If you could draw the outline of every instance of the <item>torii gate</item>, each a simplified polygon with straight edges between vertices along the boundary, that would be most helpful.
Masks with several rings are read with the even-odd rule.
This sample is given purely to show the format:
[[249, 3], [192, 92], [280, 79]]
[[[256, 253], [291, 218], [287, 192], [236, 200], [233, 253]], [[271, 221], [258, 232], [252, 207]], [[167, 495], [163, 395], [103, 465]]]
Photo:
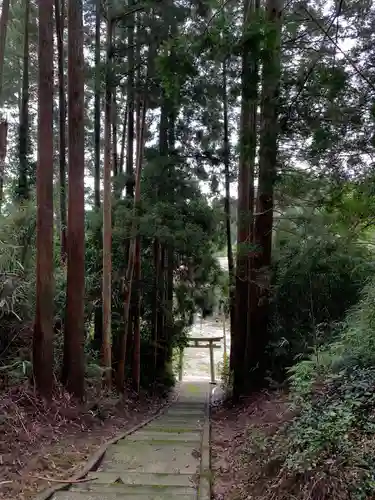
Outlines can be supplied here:
[[179, 381], [182, 381], [183, 375], [183, 366], [184, 348], [188, 347], [195, 348], [209, 348], [210, 352], [210, 364], [211, 384], [216, 384], [215, 378], [214, 349], [218, 349], [221, 347], [220, 344], [224, 336], [219, 337], [189, 337], [187, 345], [185, 347], [181, 347], [179, 353]]

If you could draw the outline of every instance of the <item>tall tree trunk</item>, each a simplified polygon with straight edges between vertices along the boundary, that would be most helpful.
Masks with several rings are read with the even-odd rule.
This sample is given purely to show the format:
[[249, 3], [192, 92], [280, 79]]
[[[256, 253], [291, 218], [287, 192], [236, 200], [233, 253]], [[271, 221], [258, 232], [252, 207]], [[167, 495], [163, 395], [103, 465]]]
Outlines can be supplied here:
[[[127, 146], [126, 169], [126, 195], [128, 200], [132, 200], [134, 196], [134, 171], [133, 167], [134, 155], [134, 113], [135, 99], [134, 84], [135, 76], [134, 72], [135, 68], [134, 59], [134, 14], [129, 16], [128, 35], [128, 90], [127, 101], [128, 107], [127, 130]], [[129, 9], [133, 7], [133, 0], [128, 0]]]
[[[244, 354], [245, 360], [245, 369], [249, 374], [246, 380], [248, 380], [250, 389], [255, 388], [255, 380], [252, 376], [253, 370], [257, 363], [255, 346], [257, 341], [256, 327], [258, 310], [258, 298], [256, 281], [257, 276], [254, 266], [254, 218], [255, 202], [254, 198], [255, 194], [254, 186], [255, 178], [255, 163], [257, 144], [257, 122], [259, 98], [259, 93], [258, 89], [259, 81], [259, 64], [260, 52], [259, 39], [255, 38], [251, 38], [249, 42], [251, 45], [249, 49], [252, 55], [250, 69], [251, 75], [248, 87], [248, 99], [250, 103], [250, 111], [248, 137], [249, 141], [246, 146], [249, 151], [249, 213], [250, 217], [249, 226], [249, 243], [251, 248], [248, 254], [249, 296], [247, 320], [248, 324], [248, 329]], [[256, 24], [259, 17], [260, 0], [253, 0], [251, 7], [252, 11], [251, 14]]]
[[141, 304], [141, 238], [139, 232], [136, 236], [135, 249], [134, 281], [134, 312], [133, 316], [134, 332], [133, 366], [133, 388], [137, 394], [140, 390], [140, 372], [141, 350], [141, 337], [140, 326]]
[[233, 338], [235, 331], [235, 289], [234, 262], [231, 235], [231, 220], [230, 197], [230, 144], [229, 137], [228, 114], [227, 74], [227, 59], [225, 58], [223, 62], [223, 115], [224, 135], [223, 140], [225, 184], [225, 204], [226, 228], [227, 251], [229, 282], [229, 305], [230, 323], [231, 345], [233, 346]]
[[154, 346], [154, 375], [156, 378], [159, 364], [159, 334], [161, 337], [161, 333], [158, 328], [159, 322], [159, 311], [161, 307], [160, 289], [161, 271], [161, 247], [159, 239], [156, 236], [153, 243], [153, 261], [154, 269], [153, 292], [152, 317], [152, 335]]
[[22, 86], [21, 108], [19, 130], [19, 167], [18, 184], [17, 197], [19, 201], [25, 200], [29, 199], [28, 171], [28, 152], [29, 139], [28, 135], [29, 131], [29, 26], [30, 0], [25, 0], [24, 25], [23, 63]]
[[95, 40], [95, 85], [94, 108], [94, 134], [95, 156], [94, 191], [94, 199], [95, 207], [99, 212], [100, 206], [100, 129], [101, 131], [100, 122], [100, 88], [101, 82], [100, 49], [100, 22], [101, 0], [96, 0], [96, 9]]
[[[133, 299], [134, 303], [133, 310], [134, 334], [133, 365], [133, 380], [134, 390], [139, 394], [140, 386], [140, 346], [141, 342], [140, 333], [141, 294], [141, 239], [138, 226], [135, 238], [134, 288]], [[143, 109], [141, 109], [141, 103], [139, 97], [137, 100], [137, 161], [136, 159], [137, 170], [141, 171], [144, 148], [145, 126], [146, 104], [143, 102]], [[137, 178], [135, 199], [135, 216], [139, 218], [140, 188], [140, 174]]]
[[173, 305], [173, 298], [174, 288], [173, 277], [173, 273], [175, 266], [174, 250], [173, 246], [169, 244], [167, 249], [166, 260], [166, 300], [165, 298], [166, 307], [166, 361], [170, 362], [172, 358], [172, 337], [174, 328]]
[[9, 16], [9, 12], [10, 0], [4, 0], [2, 4], [2, 10], [0, 18], [0, 214], [3, 200], [4, 179], [5, 173], [5, 161], [7, 150], [7, 123], [5, 119], [2, 115], [3, 101], [3, 75], [4, 71], [5, 49], [7, 31]]
[[[165, 283], [165, 320], [166, 342], [166, 362], [170, 362], [172, 355], [171, 342], [174, 328], [173, 307], [173, 274], [175, 262], [174, 261], [174, 250], [172, 242], [169, 240], [166, 250], [166, 256], [165, 270], [166, 274]], [[175, 150], [175, 126], [177, 113], [175, 107], [175, 102], [169, 102], [168, 129], [168, 153], [171, 163], [169, 168], [172, 168], [172, 156]], [[176, 36], [176, 29], [172, 34]], [[170, 57], [174, 57], [173, 51]]]
[[[165, 366], [167, 343], [166, 345], [165, 316], [166, 282], [166, 249], [157, 238], [155, 238], [154, 247], [154, 254], [155, 276], [154, 284], [155, 288], [154, 319], [155, 323], [154, 328], [154, 334], [157, 340], [156, 344], [157, 354], [157, 359], [156, 366], [157, 374], [161, 373]], [[167, 98], [163, 95], [160, 117], [159, 130], [159, 151], [160, 157], [166, 161], [168, 157], [168, 142], [169, 118]], [[160, 188], [158, 186], [156, 196], [158, 197], [161, 195]]]
[[112, 158], [113, 168], [113, 174], [116, 179], [118, 175], [118, 166], [117, 143], [117, 94], [117, 89], [115, 85], [112, 88], [112, 133], [113, 139], [112, 146], [113, 150], [112, 152], [113, 160]]
[[[95, 157], [94, 162], [94, 201], [95, 211], [99, 214], [101, 205], [100, 188], [100, 173], [101, 147], [100, 149], [101, 119], [100, 101], [101, 91], [101, 41], [100, 37], [101, 5], [101, 0], [96, 0], [95, 5], [95, 78], [94, 103], [94, 153]], [[95, 307], [94, 318], [94, 333], [93, 348], [99, 353], [102, 347], [103, 337], [103, 319], [102, 296], [102, 287], [99, 285], [98, 295]], [[96, 242], [98, 253], [98, 258], [96, 262], [97, 270], [98, 274], [102, 272], [102, 260], [99, 258], [102, 250], [102, 227], [97, 227]]]
[[5, 52], [6, 38], [9, 18], [9, 14], [10, 0], [4, 0], [2, 3], [2, 9], [0, 19], [0, 110], [3, 105], [3, 76], [4, 68]]
[[37, 188], [37, 254], [36, 285], [36, 309], [33, 342], [33, 369], [36, 386], [39, 392], [48, 399], [52, 398], [53, 378], [53, 239], [53, 84], [53, 0], [39, 0], [39, 42], [38, 46], [39, 78], [38, 100], [39, 106], [38, 141]]
[[251, 252], [253, 216], [254, 171], [256, 154], [256, 111], [258, 103], [257, 95], [258, 75], [258, 39], [257, 34], [248, 35], [248, 27], [251, 20], [256, 20], [258, 0], [246, 0], [244, 7], [244, 44], [242, 62], [242, 92], [240, 138], [240, 154], [238, 188], [238, 226], [235, 289], [236, 308], [235, 313], [235, 333], [232, 338], [233, 344], [231, 351], [231, 366], [234, 375], [233, 388], [233, 395], [236, 400], [247, 389], [248, 379], [246, 349], [250, 333], [249, 314], [250, 299], [251, 269], [249, 258]]
[[274, 188], [277, 171], [277, 142], [279, 127], [278, 119], [279, 107], [280, 63], [280, 48], [282, 5], [282, 0], [267, 0], [266, 7], [266, 27], [264, 47], [262, 53], [262, 105], [259, 160], [259, 171], [257, 211], [254, 227], [254, 240], [257, 247], [253, 259], [257, 283], [257, 301], [258, 305], [252, 338], [252, 346], [251, 367], [255, 385], [262, 383], [265, 369], [264, 360], [264, 352], [268, 339], [268, 321], [270, 282], [270, 272], [272, 244], [274, 197]]
[[[135, 102], [134, 79], [134, 14], [130, 14], [128, 20], [127, 38], [128, 46], [127, 51], [128, 57], [127, 100], [128, 111], [127, 124], [127, 142], [126, 165], [126, 197], [129, 208], [134, 201], [134, 170], [133, 166], [134, 158], [134, 114]], [[123, 290], [124, 306], [124, 320], [127, 330], [120, 338], [120, 354], [121, 358], [119, 361], [117, 373], [117, 382], [119, 390], [123, 390], [125, 373], [120, 375], [120, 371], [125, 369], [128, 358], [131, 363], [131, 357], [129, 357], [132, 337], [132, 331], [131, 310], [127, 311], [128, 303], [131, 299], [131, 294], [129, 297], [129, 283], [133, 278], [133, 270], [131, 262], [133, 249], [131, 247], [131, 239], [126, 242], [124, 251], [126, 266]], [[128, 0], [128, 5], [131, 10], [135, 0]], [[124, 338], [127, 345], [123, 346]], [[125, 353], [124, 359], [122, 359], [123, 353]], [[128, 275], [131, 270], [131, 276]]]
[[59, 100], [59, 177], [60, 221], [61, 227], [60, 231], [61, 259], [62, 263], [66, 263], [66, 230], [67, 222], [66, 199], [66, 108], [65, 87], [64, 64], [64, 4], [63, 0], [55, 0], [55, 17], [58, 59]]
[[106, 73], [105, 121], [104, 181], [103, 216], [103, 321], [102, 363], [105, 370], [105, 384], [108, 389], [110, 388], [112, 379], [111, 366], [111, 295], [112, 253], [112, 241], [111, 200], [112, 196], [111, 189], [111, 175], [112, 171], [111, 158], [111, 124], [112, 120], [111, 73], [112, 27], [112, 22], [108, 19], [107, 26], [107, 50]]
[[[141, 263], [141, 241], [139, 231], [137, 231], [135, 245], [134, 282], [131, 300], [131, 313], [133, 321], [133, 351], [132, 374], [133, 388], [138, 394], [140, 386], [140, 310], [141, 297], [140, 295]], [[136, 20], [136, 32], [135, 65], [137, 66], [135, 87], [136, 91], [136, 101], [135, 105], [136, 123], [135, 127], [136, 133], [136, 165], [138, 165], [140, 155], [142, 154], [144, 130], [142, 130], [142, 126], [144, 127], [144, 123], [142, 124], [140, 87], [141, 89], [141, 68], [140, 49], [141, 43], [139, 39], [139, 14]], [[135, 216], [139, 217], [139, 207], [137, 203]]]
[[[135, 178], [135, 193], [133, 205], [133, 213], [129, 251], [129, 255], [125, 283], [124, 318], [124, 330], [120, 344], [120, 354], [117, 377], [118, 391], [124, 391], [127, 337], [129, 334], [130, 312], [134, 272], [136, 257], [136, 248], [137, 234], [139, 230], [136, 216], [140, 200], [140, 187], [144, 145], [144, 137], [146, 110], [146, 105], [144, 101], [143, 105], [140, 130], [141, 130], [138, 148]], [[136, 347], [137, 351], [140, 348]]]
[[124, 169], [125, 151], [126, 138], [127, 128], [128, 108], [128, 105], [126, 101], [122, 131], [121, 142], [121, 146], [119, 164], [119, 173], [123, 173]]
[[84, 395], [84, 341], [85, 337], [84, 324], [84, 308], [85, 284], [84, 275], [85, 267], [84, 256], [85, 250], [84, 215], [84, 83], [83, 27], [82, 16], [82, 0], [68, 0], [68, 121], [69, 125], [68, 144], [68, 156], [69, 171], [67, 259], [67, 284], [66, 313], [64, 345], [63, 379], [68, 391], [75, 396], [82, 399]]

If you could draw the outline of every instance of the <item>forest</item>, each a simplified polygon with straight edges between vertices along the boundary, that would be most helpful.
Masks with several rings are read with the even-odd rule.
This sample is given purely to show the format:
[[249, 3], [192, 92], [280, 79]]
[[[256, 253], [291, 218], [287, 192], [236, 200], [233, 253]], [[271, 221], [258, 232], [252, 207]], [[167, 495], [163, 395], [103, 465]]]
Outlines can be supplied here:
[[[0, 435], [0, 459], [6, 473], [0, 482], [0, 498], [29, 498], [41, 485], [23, 484], [18, 491], [9, 485], [19, 473], [29, 469], [35, 443], [63, 442], [65, 434], [79, 432], [116, 421], [118, 426], [159, 406], [175, 383], [176, 351], [185, 345], [196, 315], [209, 316], [219, 309], [229, 318], [231, 351], [221, 366], [222, 386], [228, 400], [213, 414], [213, 467], [217, 474], [217, 499], [372, 499], [375, 487], [375, 355], [374, 326], [375, 100], [375, 5], [366, 0], [241, 0], [2, 0], [0, 23]], [[229, 485], [237, 487], [229, 496], [226, 468], [219, 463], [222, 451], [236, 470]], [[228, 431], [236, 453], [220, 439], [225, 419], [232, 423]], [[218, 255], [226, 255], [228, 271], [219, 266]], [[72, 470], [65, 464], [57, 467], [62, 476]], [[20, 460], [25, 441], [30, 454]]]

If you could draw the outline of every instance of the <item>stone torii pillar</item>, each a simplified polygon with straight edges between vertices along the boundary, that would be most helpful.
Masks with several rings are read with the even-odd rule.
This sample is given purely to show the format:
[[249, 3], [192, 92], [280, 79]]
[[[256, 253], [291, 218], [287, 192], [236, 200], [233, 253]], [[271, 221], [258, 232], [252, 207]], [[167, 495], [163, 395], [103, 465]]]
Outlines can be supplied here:
[[[211, 378], [210, 383], [212, 384], [216, 384], [215, 375], [214, 352], [214, 349], [218, 349], [221, 347], [220, 344], [223, 338], [222, 336], [218, 337], [189, 337], [186, 347], [191, 348], [208, 348], [210, 351], [210, 374]], [[184, 351], [184, 347], [181, 347], [179, 353], [179, 381], [182, 381], [183, 375], [183, 367]]]

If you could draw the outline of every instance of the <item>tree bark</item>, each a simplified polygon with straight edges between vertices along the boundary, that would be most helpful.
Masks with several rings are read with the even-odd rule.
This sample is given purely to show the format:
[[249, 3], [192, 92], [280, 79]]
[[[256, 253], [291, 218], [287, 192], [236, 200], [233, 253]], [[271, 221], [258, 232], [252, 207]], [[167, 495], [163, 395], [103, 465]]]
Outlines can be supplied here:
[[84, 308], [85, 282], [84, 278], [85, 264], [84, 260], [85, 246], [84, 221], [84, 88], [83, 24], [82, 19], [82, 0], [68, 0], [68, 116], [69, 120], [68, 137], [69, 182], [68, 213], [67, 262], [67, 290], [64, 347], [63, 380], [68, 391], [78, 398], [82, 399], [84, 395]]
[[104, 178], [103, 217], [103, 291], [102, 295], [103, 303], [103, 331], [102, 354], [102, 362], [105, 373], [104, 381], [107, 388], [110, 388], [112, 379], [111, 366], [111, 299], [112, 249], [112, 239], [111, 200], [112, 196], [111, 189], [111, 175], [112, 171], [111, 158], [111, 124], [112, 120], [111, 83], [111, 66], [112, 24], [110, 20], [107, 23], [107, 50], [106, 73], [105, 125]]
[[7, 150], [7, 123], [5, 119], [2, 115], [3, 101], [3, 75], [4, 71], [5, 49], [7, 30], [9, 18], [9, 12], [10, 0], [4, 0], [2, 6], [2, 10], [0, 18], [0, 114], [0, 185], [0, 214], [3, 200], [4, 181], [5, 171], [5, 161]]
[[[231, 346], [233, 346], [233, 338], [235, 331], [235, 281], [234, 262], [232, 246], [231, 231], [231, 219], [230, 196], [230, 144], [229, 137], [228, 114], [227, 74], [227, 59], [225, 58], [223, 62], [223, 121], [224, 135], [223, 139], [225, 184], [225, 204], [226, 228], [227, 251], [229, 282], [229, 306], [230, 324]], [[231, 351], [233, 353], [233, 347]]]
[[95, 207], [99, 212], [100, 206], [100, 133], [101, 129], [100, 122], [100, 86], [101, 82], [100, 37], [100, 20], [101, 0], [96, 0], [96, 13], [95, 36], [95, 85], [94, 108], [94, 133], [95, 155], [94, 186], [94, 201]]
[[5, 50], [7, 31], [9, 18], [9, 14], [10, 0], [4, 0], [2, 4], [2, 9], [0, 19], [0, 110], [3, 105], [3, 76], [4, 70]]
[[242, 60], [242, 92], [240, 138], [240, 152], [238, 190], [238, 212], [237, 216], [238, 226], [235, 289], [235, 333], [232, 339], [233, 345], [231, 352], [231, 366], [234, 375], [233, 386], [233, 395], [236, 399], [248, 389], [248, 375], [246, 353], [246, 348], [250, 331], [249, 317], [251, 270], [249, 256], [252, 251], [253, 202], [254, 180], [254, 172], [257, 140], [256, 133], [256, 111], [258, 103], [257, 93], [258, 77], [258, 38], [256, 34], [249, 35], [248, 28], [250, 21], [256, 18], [258, 0], [246, 0], [244, 7], [244, 44]]
[[268, 339], [268, 321], [270, 282], [270, 271], [272, 248], [273, 216], [274, 202], [274, 188], [277, 171], [277, 143], [279, 128], [278, 118], [279, 108], [280, 62], [280, 48], [282, 5], [282, 0], [267, 0], [266, 7], [266, 28], [264, 47], [262, 53], [262, 105], [259, 160], [259, 172], [257, 210], [254, 228], [254, 240], [257, 247], [253, 259], [257, 285], [257, 301], [258, 305], [252, 338], [253, 343], [251, 360], [254, 383], [258, 385], [262, 383], [264, 373], [266, 368], [264, 364], [264, 352]]
[[124, 115], [122, 132], [121, 145], [120, 155], [119, 166], [119, 173], [123, 173], [124, 168], [125, 152], [126, 135], [127, 131], [128, 106], [126, 102]]
[[[249, 43], [250, 45], [249, 50], [252, 55], [249, 70], [250, 71], [247, 98], [250, 103], [249, 129], [247, 135], [249, 141], [246, 146], [249, 151], [249, 172], [250, 176], [249, 189], [249, 211], [250, 217], [249, 226], [249, 236], [250, 250], [247, 255], [248, 259], [249, 288], [247, 321], [248, 329], [244, 353], [244, 366], [247, 374], [248, 388], [252, 389], [255, 388], [255, 379], [251, 375], [255, 366], [257, 365], [255, 347], [257, 340], [257, 332], [256, 328], [258, 309], [256, 274], [254, 267], [254, 229], [255, 191], [254, 187], [255, 179], [255, 166], [256, 152], [258, 140], [257, 134], [259, 93], [258, 89], [259, 79], [259, 66], [260, 52], [259, 39], [250, 38]], [[251, 6], [251, 13], [256, 23], [259, 17], [260, 0], [254, 0]]]
[[60, 243], [61, 247], [60, 251], [62, 264], [66, 262], [66, 230], [67, 222], [66, 199], [66, 108], [65, 87], [64, 64], [64, 7], [63, 0], [55, 0], [55, 17], [58, 59], [59, 100], [59, 176], [60, 190], [59, 194], [60, 202]]
[[[94, 101], [94, 193], [94, 204], [96, 213], [99, 214], [101, 205], [100, 182], [101, 141], [100, 137], [101, 131], [101, 111], [100, 107], [101, 87], [101, 40], [100, 36], [101, 8], [101, 0], [96, 0], [95, 5], [95, 78]], [[100, 283], [94, 314], [94, 331], [93, 348], [100, 354], [103, 341], [103, 318], [102, 295], [102, 287]], [[102, 271], [102, 260], [100, 257], [102, 250], [103, 237], [102, 236], [102, 228], [98, 227], [95, 241], [98, 251], [98, 257], [96, 261], [97, 271], [99, 275]]]
[[[138, 228], [136, 236], [135, 247], [134, 281], [131, 307], [133, 320], [133, 334], [134, 338], [133, 343], [133, 353], [132, 374], [133, 388], [136, 393], [139, 393], [140, 387], [140, 343], [141, 345], [140, 330], [141, 298], [140, 279], [141, 281], [141, 240]], [[137, 67], [136, 78], [136, 136], [137, 140], [136, 157], [136, 164], [138, 165], [141, 154], [143, 157], [143, 142], [145, 122], [142, 122], [142, 105], [140, 92], [141, 84], [142, 69], [140, 55], [140, 50], [141, 42], [139, 39], [139, 30], [140, 20], [138, 15], [136, 21], [136, 59], [135, 63]], [[136, 217], [139, 217], [139, 201], [136, 207]]]
[[[128, 37], [128, 90], [127, 103], [128, 107], [127, 130], [127, 146], [126, 169], [126, 195], [129, 201], [134, 199], [134, 171], [133, 167], [134, 155], [134, 109], [135, 101], [134, 82], [135, 78], [134, 71], [134, 14], [129, 16]], [[133, 0], [128, 1], [129, 8], [132, 8], [133, 4]]]
[[[128, 71], [127, 86], [127, 109], [128, 113], [127, 122], [127, 141], [126, 164], [126, 181], [125, 183], [127, 203], [129, 207], [134, 203], [134, 170], [133, 166], [134, 158], [134, 109], [135, 105], [134, 78], [134, 14], [130, 14], [128, 19], [127, 38], [128, 45], [127, 50]], [[129, 296], [129, 284], [133, 278], [133, 271], [132, 262], [134, 259], [133, 255], [135, 250], [132, 246], [131, 239], [126, 242], [124, 252], [127, 265], [125, 272], [123, 287], [124, 313], [124, 320], [126, 331], [120, 336], [120, 357], [117, 372], [117, 384], [119, 392], [124, 390], [126, 357], [130, 351], [127, 347], [131, 340], [131, 313], [130, 309], [131, 293]], [[128, 0], [128, 5], [131, 10], [135, 0]]]
[[[140, 187], [144, 145], [146, 106], [145, 102], [143, 102], [141, 121], [141, 131], [138, 145], [137, 160], [135, 178], [135, 193], [133, 207], [133, 214], [131, 232], [131, 237], [129, 249], [129, 255], [125, 281], [124, 319], [124, 330], [120, 344], [120, 354], [117, 377], [118, 388], [119, 392], [124, 390], [126, 353], [127, 337], [129, 333], [130, 313], [130, 308], [132, 292], [134, 271], [136, 259], [136, 246], [137, 234], [139, 230], [137, 219], [137, 211], [140, 201]], [[138, 345], [135, 350], [139, 350]]]
[[25, 0], [24, 25], [23, 63], [22, 86], [21, 108], [20, 113], [19, 136], [19, 169], [18, 182], [17, 199], [21, 201], [29, 199], [28, 171], [28, 152], [29, 140], [28, 136], [29, 128], [29, 26], [30, 4], [30, 0]]
[[[133, 382], [134, 390], [139, 394], [140, 386], [140, 344], [141, 346], [140, 329], [141, 299], [141, 238], [139, 232], [139, 228], [137, 223], [137, 230], [135, 238], [134, 289], [133, 297], [134, 303], [133, 313], [134, 331], [133, 367]], [[141, 102], [138, 98], [137, 107], [137, 169], [141, 173], [144, 147], [145, 125], [146, 106], [144, 102], [141, 110]], [[135, 200], [135, 216], [139, 218], [140, 188], [140, 174], [137, 173]]]
[[158, 368], [159, 360], [159, 337], [160, 333], [158, 328], [159, 322], [159, 312], [161, 305], [160, 290], [161, 268], [161, 248], [159, 239], [155, 236], [153, 244], [153, 259], [154, 269], [153, 292], [152, 317], [152, 336], [154, 344], [154, 376], [156, 377]]
[[112, 135], [113, 139], [112, 146], [113, 150], [112, 152], [113, 160], [112, 158], [113, 168], [113, 174], [116, 179], [118, 175], [118, 166], [117, 143], [117, 101], [116, 94], [117, 90], [115, 85], [112, 88]]
[[[155, 323], [154, 328], [156, 332], [157, 343], [156, 341], [157, 357], [156, 368], [157, 374], [161, 373], [165, 365], [167, 344], [166, 343], [166, 334], [165, 327], [166, 323], [165, 312], [166, 286], [166, 247], [155, 237], [154, 250], [155, 276], [154, 287], [155, 285], [155, 302], [154, 306], [155, 312]], [[159, 130], [159, 153], [161, 158], [165, 161], [167, 161], [169, 149], [168, 145], [169, 117], [167, 97], [163, 94], [160, 117]], [[161, 196], [159, 185], [156, 189], [156, 197]]]
[[38, 102], [39, 106], [38, 141], [37, 188], [37, 254], [36, 285], [36, 309], [33, 340], [33, 370], [36, 387], [41, 394], [48, 399], [52, 398], [53, 380], [53, 88], [54, 84], [53, 77], [53, 0], [39, 0], [39, 42], [38, 46], [39, 76]]
[[4, 188], [5, 166], [5, 160], [7, 152], [7, 138], [8, 124], [6, 120], [0, 118], [0, 215], [1, 213], [2, 204], [4, 196]]
[[[169, 240], [166, 250], [165, 256], [166, 260], [165, 265], [165, 271], [166, 275], [165, 280], [165, 311], [166, 353], [165, 362], [170, 362], [172, 355], [171, 342], [174, 328], [173, 305], [173, 295], [174, 291], [173, 274], [175, 264], [174, 257], [174, 248], [172, 242]], [[175, 131], [176, 117], [177, 115], [175, 107], [175, 102], [169, 102], [168, 125], [168, 156], [171, 162], [175, 149]], [[173, 30], [173, 36], [176, 36], [176, 30]], [[174, 53], [172, 52], [170, 57], [174, 57]]]
[[137, 394], [140, 390], [140, 373], [141, 339], [140, 325], [141, 305], [141, 238], [139, 232], [136, 236], [135, 249], [134, 281], [134, 313], [133, 317], [134, 327], [134, 338], [133, 361], [133, 388]]
[[166, 340], [166, 361], [170, 362], [172, 358], [172, 337], [174, 328], [173, 305], [174, 284], [173, 281], [173, 272], [175, 267], [174, 250], [173, 246], [169, 243], [167, 250], [166, 275]]

